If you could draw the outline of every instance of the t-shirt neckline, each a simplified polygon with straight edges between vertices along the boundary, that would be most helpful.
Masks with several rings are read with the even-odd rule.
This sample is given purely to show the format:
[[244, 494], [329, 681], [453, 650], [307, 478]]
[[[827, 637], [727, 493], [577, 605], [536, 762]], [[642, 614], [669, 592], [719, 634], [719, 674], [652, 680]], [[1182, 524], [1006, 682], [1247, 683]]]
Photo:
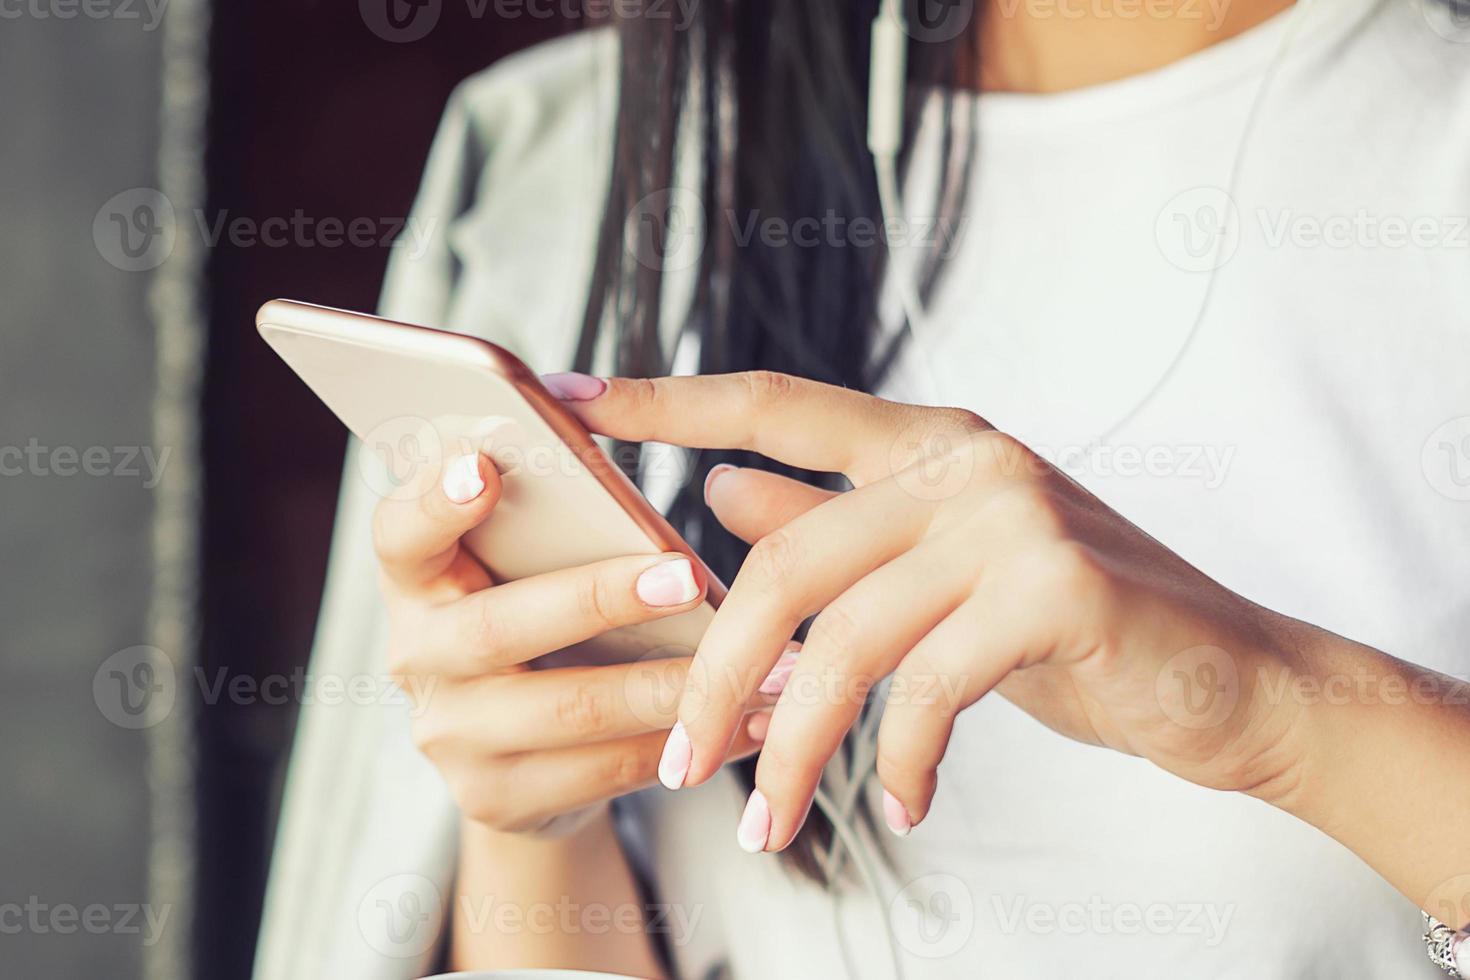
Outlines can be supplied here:
[[[1169, 64], [1124, 78], [1057, 93], [1034, 93], [953, 91], [962, 106], [975, 107], [981, 132], [1115, 121], [1144, 114], [1227, 87], [1263, 69], [1273, 59], [1282, 56], [1282, 44], [1286, 42], [1285, 58], [1289, 61], [1335, 42], [1387, 0], [1302, 0], [1246, 31]], [[1306, 18], [1293, 28], [1293, 21], [1301, 14]]]

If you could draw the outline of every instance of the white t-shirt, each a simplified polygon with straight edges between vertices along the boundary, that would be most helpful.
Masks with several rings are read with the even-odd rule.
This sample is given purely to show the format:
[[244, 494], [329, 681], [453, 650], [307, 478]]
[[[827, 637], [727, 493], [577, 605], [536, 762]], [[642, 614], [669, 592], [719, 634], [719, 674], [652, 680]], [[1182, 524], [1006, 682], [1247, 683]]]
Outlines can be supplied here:
[[[1170, 67], [1068, 94], [964, 96], [980, 140], [968, 208], [940, 287], [887, 395], [967, 406], [1051, 457], [1111, 506], [1223, 584], [1262, 604], [1452, 675], [1470, 675], [1470, 107], [1470, 33], [1433, 0], [1317, 0], [1291, 35], [1291, 12]], [[744, 792], [726, 775], [699, 789], [638, 794], [638, 834], [682, 974], [697, 978], [723, 960], [737, 978], [840, 976], [843, 943], [860, 977], [890, 977], [880, 919], [892, 922], [906, 977], [1436, 977], [1422, 949], [1417, 910], [1348, 851], [1316, 830], [1254, 799], [1197, 788], [1135, 758], [1065, 740], [994, 696], [960, 716], [929, 818], [905, 841], [872, 838], [888, 857], [878, 900], [858, 884], [832, 896], [802, 881], [771, 856], [746, 856], [733, 839]], [[439, 138], [417, 214], [440, 225], [428, 254], [398, 257], [386, 302], [388, 314], [487, 335], [520, 350], [539, 371], [565, 368], [574, 342], [606, 173], [612, 51], [606, 39], [575, 38], [512, 59], [461, 89]], [[396, 975], [357, 915], [365, 888], [401, 872], [431, 877], [447, 893], [445, 796], [392, 717], [375, 723], [383, 749], [360, 775], [346, 780], [329, 719], [307, 715], [292, 775], [259, 970], [355, 969], [362, 975]], [[347, 486], [317, 660], [336, 664], [382, 646], [363, 529], [372, 501]], [[359, 846], [341, 843], [341, 822], [353, 826]], [[366, 843], [393, 841], [391, 862]]]

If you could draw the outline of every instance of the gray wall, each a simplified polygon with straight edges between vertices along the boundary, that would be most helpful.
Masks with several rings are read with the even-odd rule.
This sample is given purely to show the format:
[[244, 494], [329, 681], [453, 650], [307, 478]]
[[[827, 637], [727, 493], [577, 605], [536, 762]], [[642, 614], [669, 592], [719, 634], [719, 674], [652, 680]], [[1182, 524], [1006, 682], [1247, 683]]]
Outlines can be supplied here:
[[[146, 298], [150, 275], [116, 269], [94, 245], [93, 223], [100, 207], [121, 190], [155, 185], [162, 28], [151, 30], [147, 4], [117, 4], [109, 17], [40, 18], [30, 12], [0, 20], [0, 468], [0, 781], [0, 972], [13, 977], [140, 977], [150, 928], [145, 917], [149, 812], [145, 773], [148, 732], [112, 724], [93, 695], [93, 677], [110, 654], [148, 641], [152, 500], [147, 465], [127, 456], [152, 444], [151, 407], [155, 351]], [[63, 475], [78, 464], [70, 449], [106, 475]], [[41, 0], [39, 7], [59, 14], [80, 6]]]

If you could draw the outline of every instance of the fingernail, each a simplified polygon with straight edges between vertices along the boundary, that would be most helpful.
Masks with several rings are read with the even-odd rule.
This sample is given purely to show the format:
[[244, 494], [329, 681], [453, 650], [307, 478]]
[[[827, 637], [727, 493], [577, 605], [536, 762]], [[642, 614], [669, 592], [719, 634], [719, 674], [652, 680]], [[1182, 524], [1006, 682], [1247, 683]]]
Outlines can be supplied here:
[[710, 494], [715, 483], [718, 478], [727, 472], [737, 469], [733, 464], [723, 463], [715, 466], [708, 473], [704, 484], [703, 491], [705, 502], [709, 502]]
[[558, 399], [569, 401], [586, 401], [596, 398], [606, 390], [607, 384], [605, 380], [577, 372], [566, 372], [542, 375], [541, 383]]
[[684, 604], [699, 596], [699, 587], [693, 575], [691, 562], [685, 557], [658, 563], [642, 572], [636, 581], [636, 591], [639, 598], [648, 605], [656, 607], [670, 607]]
[[452, 459], [445, 468], [442, 480], [443, 490], [449, 500], [457, 504], [467, 503], [479, 496], [485, 490], [485, 484], [479, 473], [479, 456], [466, 454]]
[[769, 835], [771, 823], [771, 816], [768, 803], [759, 789], [754, 789], [750, 795], [737, 828], [737, 839], [741, 848], [749, 853], [758, 853], [765, 849]]
[[684, 783], [692, 760], [692, 745], [682, 722], [676, 722], [667, 738], [658, 767], [658, 777], [663, 786], [671, 790], [679, 790]]
[[763, 743], [768, 733], [771, 721], [771, 712], [763, 711], [751, 715], [746, 724], [746, 730], [749, 737], [757, 743]]
[[883, 796], [883, 807], [885, 822], [892, 833], [901, 838], [908, 836], [912, 829], [912, 823], [907, 811], [903, 804], [885, 789]]
[[770, 696], [780, 695], [787, 685], [797, 662], [798, 652], [789, 652], [782, 655], [758, 688], [759, 693]]

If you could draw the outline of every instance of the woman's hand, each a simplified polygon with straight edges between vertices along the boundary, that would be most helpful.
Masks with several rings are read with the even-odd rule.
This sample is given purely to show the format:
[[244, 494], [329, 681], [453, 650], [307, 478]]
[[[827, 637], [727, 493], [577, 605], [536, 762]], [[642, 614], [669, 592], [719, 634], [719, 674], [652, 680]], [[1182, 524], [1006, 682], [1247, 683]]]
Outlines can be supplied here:
[[[682, 613], [701, 603], [706, 583], [682, 555], [629, 556], [499, 585], [460, 543], [461, 536], [491, 515], [502, 489], [492, 461], [478, 454], [450, 459], [440, 481], [382, 500], [374, 517], [375, 541], [390, 621], [390, 670], [415, 679], [404, 690], [428, 693], [416, 707], [413, 735], [417, 744], [441, 771], [466, 817], [499, 831], [545, 830], [555, 819], [652, 783], [690, 660], [655, 660], [615, 666], [532, 670], [527, 662], [619, 627]], [[757, 744], [745, 731], [726, 743], [729, 757], [750, 754]]]
[[1053, 729], [1075, 739], [1142, 756], [1196, 784], [1267, 795], [1290, 792], [1303, 735], [1291, 698], [1272, 705], [1257, 690], [1289, 675], [1297, 624], [1255, 606], [1206, 577], [1017, 442], [968, 412], [907, 406], [799, 379], [759, 373], [640, 381], [615, 379], [597, 397], [568, 403], [593, 430], [623, 439], [751, 450], [798, 467], [844, 473], [855, 489], [835, 495], [753, 470], [716, 469], [706, 487], [707, 500], [723, 523], [754, 546], [695, 656], [665, 754], [666, 784], [697, 785], [713, 775], [740, 732], [743, 707], [802, 620], [817, 614], [768, 730], [738, 838], [747, 850], [780, 850], [792, 840], [806, 815], [823, 767], [839, 746], [874, 683], [893, 675], [877, 748], [887, 824], [901, 835], [926, 817], [956, 715], [994, 688]]

